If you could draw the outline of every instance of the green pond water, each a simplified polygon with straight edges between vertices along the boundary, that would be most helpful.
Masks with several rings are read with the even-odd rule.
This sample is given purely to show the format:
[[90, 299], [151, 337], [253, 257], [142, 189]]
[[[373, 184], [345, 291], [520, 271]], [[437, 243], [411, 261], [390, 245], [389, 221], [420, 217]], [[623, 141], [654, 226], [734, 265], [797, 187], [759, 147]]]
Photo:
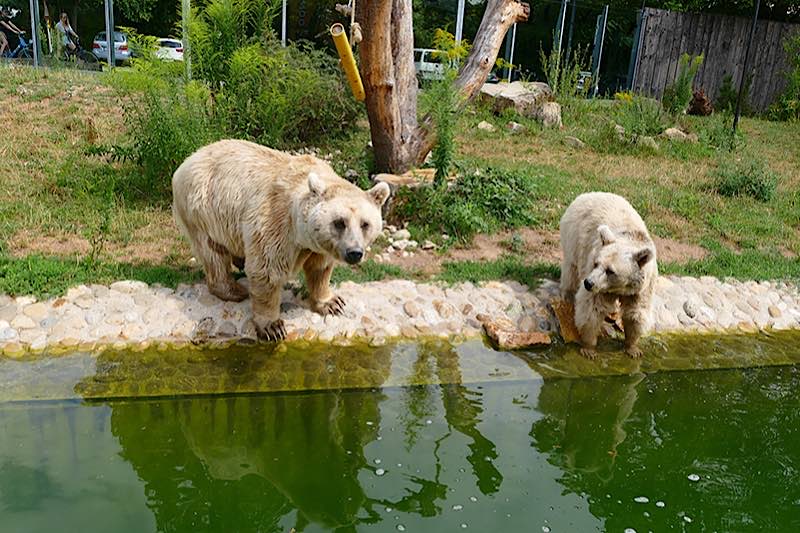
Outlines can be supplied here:
[[639, 531], [800, 531], [800, 366], [791, 364], [797, 337], [779, 336], [754, 339], [708, 338], [702, 365], [694, 351], [683, 356], [694, 365], [717, 370], [669, 371], [686, 345], [674, 338], [662, 352], [635, 363], [612, 354], [591, 368], [565, 350], [511, 354], [489, 350], [479, 343], [397, 345], [377, 348], [307, 347], [300, 351], [242, 347], [237, 350], [84, 354], [18, 361], [0, 360], [0, 495], [0, 532], [139, 532], [437, 531]]

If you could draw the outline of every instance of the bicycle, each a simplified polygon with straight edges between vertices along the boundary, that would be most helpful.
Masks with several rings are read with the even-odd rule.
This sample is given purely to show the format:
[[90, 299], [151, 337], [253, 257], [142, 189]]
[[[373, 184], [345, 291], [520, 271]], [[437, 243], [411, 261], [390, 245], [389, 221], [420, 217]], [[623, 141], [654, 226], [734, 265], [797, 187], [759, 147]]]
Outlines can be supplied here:
[[75, 61], [77, 67], [89, 70], [101, 70], [101, 66], [98, 59], [92, 52], [85, 49], [80, 45], [80, 40], [76, 37], [71, 40], [75, 45], [74, 51], [66, 47], [64, 51], [64, 59], [67, 61]]
[[8, 58], [32, 59], [32, 55], [31, 42], [26, 40], [23, 36], [24, 32], [16, 33], [18, 40], [17, 47], [13, 51], [7, 50], [3, 55], [3, 57]]

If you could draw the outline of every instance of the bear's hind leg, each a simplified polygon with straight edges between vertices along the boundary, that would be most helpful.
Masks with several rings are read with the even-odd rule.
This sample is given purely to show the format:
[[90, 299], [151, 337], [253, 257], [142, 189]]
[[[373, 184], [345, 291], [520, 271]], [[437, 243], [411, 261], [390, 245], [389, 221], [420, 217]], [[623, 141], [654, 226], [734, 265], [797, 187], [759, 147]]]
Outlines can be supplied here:
[[222, 300], [231, 301], [242, 301], [248, 297], [248, 292], [246, 288], [236, 282], [231, 273], [230, 268], [233, 259], [227, 248], [214, 242], [209, 236], [197, 236], [197, 241], [205, 241], [202, 244], [198, 243], [198, 251], [206, 273], [208, 287], [210, 292]]
[[332, 261], [320, 254], [311, 254], [303, 264], [304, 271], [309, 294], [310, 307], [316, 312], [323, 315], [342, 315], [345, 304], [344, 300], [333, 294], [330, 288], [330, 280], [334, 265]]

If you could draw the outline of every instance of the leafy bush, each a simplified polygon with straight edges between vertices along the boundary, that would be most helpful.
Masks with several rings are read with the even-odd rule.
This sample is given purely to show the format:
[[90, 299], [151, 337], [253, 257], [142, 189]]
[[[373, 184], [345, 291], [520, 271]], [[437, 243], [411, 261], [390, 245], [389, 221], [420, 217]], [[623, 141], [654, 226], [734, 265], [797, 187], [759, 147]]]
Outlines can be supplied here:
[[146, 91], [140, 96], [141, 100], [135, 98], [123, 108], [131, 136], [133, 158], [143, 169], [140, 186], [143, 190], [161, 194], [168, 194], [170, 189], [170, 176], [181, 162], [198, 148], [223, 137], [224, 133], [217, 123], [212, 111], [211, 96], [207, 88], [198, 82], [191, 82], [187, 84], [177, 83], [172, 91], [163, 92], [157, 87]]
[[448, 69], [443, 80], [432, 83], [427, 92], [427, 98], [436, 133], [436, 143], [432, 152], [432, 162], [436, 170], [436, 185], [441, 186], [445, 183], [452, 167], [455, 153], [455, 136], [456, 112], [458, 101], [458, 93], [454, 85], [457, 72], [455, 69]]
[[498, 169], [461, 173], [454, 183], [445, 188], [429, 186], [413, 190], [401, 190], [398, 195], [396, 211], [397, 216], [411, 225], [413, 230], [425, 236], [445, 232], [462, 241], [467, 241], [477, 233], [483, 233], [502, 228], [513, 228], [528, 225], [534, 222], [533, 209], [538, 178], [530, 174]]
[[281, 7], [277, 0], [211, 0], [193, 12], [189, 24], [190, 50], [195, 80], [188, 83], [181, 79], [183, 66], [178, 62], [159, 61], [154, 52], [155, 41], [134, 35], [133, 42], [140, 50], [140, 57], [133, 62], [133, 72], [113, 75], [113, 82], [137, 91], [125, 107], [126, 120], [132, 135], [132, 147], [124, 147], [143, 168], [141, 188], [165, 193], [169, 188], [169, 177], [184, 158], [201, 146], [224, 137], [244, 138], [279, 148], [325, 140], [347, 132], [358, 115], [359, 105], [351, 95], [335, 58], [301, 43], [282, 47], [270, 26]]
[[[734, 87], [732, 75], [726, 74], [723, 78], [715, 105], [715, 109], [719, 111], [725, 111], [734, 113], [738, 99], [738, 88]], [[748, 74], [743, 91], [741, 113], [745, 115], [749, 115], [753, 112], [749, 102], [749, 93], [752, 83], [753, 76]]]
[[230, 58], [227, 80], [217, 97], [217, 113], [230, 134], [278, 147], [313, 141], [342, 132], [351, 126], [358, 114], [358, 105], [341, 78], [336, 61], [326, 54], [301, 45], [281, 47], [276, 40], [265, 44], [257, 43], [238, 48]]
[[789, 69], [786, 73], [787, 85], [783, 93], [774, 104], [770, 107], [769, 114], [772, 119], [777, 120], [789, 120], [793, 121], [800, 120], [800, 33], [796, 33], [784, 40], [784, 48], [786, 52], [789, 63]]
[[722, 160], [714, 175], [714, 188], [721, 195], [729, 197], [748, 196], [764, 202], [770, 201], [774, 197], [778, 180], [777, 175], [769, 169], [763, 160], [752, 156], [738, 161]]
[[729, 112], [716, 112], [702, 120], [701, 125], [697, 132], [700, 141], [704, 144], [717, 150], [732, 151], [742, 143], [743, 135], [740, 128], [737, 132], [735, 137], [732, 130], [733, 115]]
[[583, 69], [582, 64], [585, 63], [586, 49], [576, 49], [571, 60], [557, 48], [553, 48], [549, 55], [545, 54], [540, 46], [540, 62], [548, 84], [557, 100], [562, 101], [588, 94], [590, 79], [585, 80], [582, 89], [580, 86], [580, 73]]
[[688, 53], [684, 53], [679, 60], [679, 71], [673, 83], [665, 89], [662, 99], [663, 105], [666, 110], [672, 114], [676, 114], [684, 112], [688, 106], [692, 98], [693, 90], [693, 82], [699, 68], [703, 61], [703, 54], [692, 57]]
[[660, 103], [656, 100], [640, 96], [635, 96], [629, 101], [623, 100], [616, 106], [614, 116], [618, 124], [625, 128], [625, 132], [634, 140], [641, 136], [654, 136], [663, 132], [671, 123], [670, 117], [664, 111]]

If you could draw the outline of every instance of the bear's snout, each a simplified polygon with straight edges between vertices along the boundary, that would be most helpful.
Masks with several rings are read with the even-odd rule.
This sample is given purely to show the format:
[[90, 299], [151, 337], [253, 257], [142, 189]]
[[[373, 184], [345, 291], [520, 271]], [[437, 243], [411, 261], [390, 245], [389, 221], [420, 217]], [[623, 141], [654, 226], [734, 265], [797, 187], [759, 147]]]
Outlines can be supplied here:
[[360, 262], [364, 255], [363, 249], [359, 248], [351, 248], [346, 251], [345, 256], [345, 261], [349, 264], [356, 264]]
[[592, 288], [594, 287], [594, 283], [587, 278], [586, 278], [583, 283], [584, 286], [586, 290], [591, 292]]

